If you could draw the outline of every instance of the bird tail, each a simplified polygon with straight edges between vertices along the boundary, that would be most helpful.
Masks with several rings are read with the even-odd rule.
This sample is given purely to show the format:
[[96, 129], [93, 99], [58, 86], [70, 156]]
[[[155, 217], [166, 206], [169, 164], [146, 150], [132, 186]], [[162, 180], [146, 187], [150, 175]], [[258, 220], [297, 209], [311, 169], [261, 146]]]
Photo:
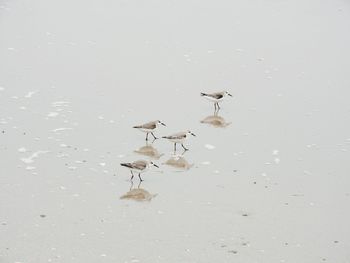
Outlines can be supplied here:
[[130, 163], [122, 163], [119, 165], [130, 168]]
[[133, 126], [133, 128], [141, 128], [141, 126]]
[[202, 92], [199, 94], [202, 96], [207, 96], [207, 94]]

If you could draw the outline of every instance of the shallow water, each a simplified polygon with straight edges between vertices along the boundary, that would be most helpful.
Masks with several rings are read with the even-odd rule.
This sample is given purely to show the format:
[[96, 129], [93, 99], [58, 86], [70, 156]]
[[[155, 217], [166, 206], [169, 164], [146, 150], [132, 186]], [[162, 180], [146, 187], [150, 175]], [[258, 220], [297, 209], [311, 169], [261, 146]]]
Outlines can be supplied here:
[[[55, 1], [0, 1], [0, 262], [284, 262], [349, 262], [350, 181], [349, 177], [350, 115], [349, 93], [350, 43], [350, 5], [345, 1], [226, 1]], [[162, 138], [146, 145], [145, 135], [130, 127], [158, 118], [166, 123], [155, 135], [162, 136], [189, 129], [197, 135], [184, 144], [191, 150], [183, 154], [180, 145], [174, 157], [173, 144]], [[154, 160], [161, 168], [153, 168], [142, 176], [145, 180], [140, 186], [137, 177], [131, 186], [129, 171], [118, 164], [139, 159]], [[228, 89], [234, 96], [221, 103], [222, 108], [216, 116], [213, 105], [198, 95], [203, 91], [207, 92]]]

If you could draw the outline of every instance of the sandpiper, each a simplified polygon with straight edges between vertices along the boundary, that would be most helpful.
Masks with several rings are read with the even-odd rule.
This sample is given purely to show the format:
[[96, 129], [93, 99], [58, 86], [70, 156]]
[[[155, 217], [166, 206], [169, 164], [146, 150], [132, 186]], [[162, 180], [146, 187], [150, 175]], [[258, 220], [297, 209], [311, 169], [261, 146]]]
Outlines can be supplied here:
[[184, 150], [186, 151], [188, 150], [183, 144], [186, 139], [188, 136], [189, 135], [196, 136], [195, 134], [188, 130], [189, 131], [181, 132], [177, 133], [172, 135], [166, 136], [161, 137], [167, 139], [170, 141], [174, 143], [174, 151], [176, 151], [176, 144], [179, 143], [180, 143]]
[[120, 165], [128, 168], [130, 171], [132, 175], [131, 179], [129, 180], [133, 180], [134, 174], [134, 172], [137, 173], [140, 180], [140, 181], [144, 181], [143, 180], [141, 177], [141, 173], [143, 173], [147, 171], [151, 165], [156, 167], [159, 168], [159, 166], [152, 162], [150, 162], [143, 160], [139, 160], [131, 163], [121, 163]]
[[210, 101], [214, 102], [214, 106], [215, 110], [220, 109], [219, 102], [223, 101], [223, 100], [227, 95], [231, 97], [233, 96], [228, 92], [226, 91], [222, 91], [224, 92], [219, 92], [208, 94], [210, 93], [203, 93], [202, 91], [201, 95]]
[[154, 121], [153, 121], [140, 125], [134, 126], [133, 128], [139, 129], [141, 131], [146, 133], [146, 141], [148, 141], [148, 136], [150, 132], [154, 139], [157, 139], [153, 132], [156, 130], [159, 125], [167, 126], [164, 123], [158, 120]]

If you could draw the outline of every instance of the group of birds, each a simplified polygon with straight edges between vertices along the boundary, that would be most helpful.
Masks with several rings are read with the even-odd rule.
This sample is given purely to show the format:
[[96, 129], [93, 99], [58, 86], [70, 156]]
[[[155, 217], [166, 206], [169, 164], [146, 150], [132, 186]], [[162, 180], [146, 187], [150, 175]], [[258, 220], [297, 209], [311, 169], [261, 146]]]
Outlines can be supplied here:
[[[159, 168], [158, 165], [151, 161], [141, 160], [136, 161], [128, 163], [121, 163], [120, 165], [129, 169], [131, 174], [131, 181], [133, 180], [135, 173], [139, 175], [140, 182], [143, 181], [141, 174], [145, 172], [152, 166]], [[181, 144], [182, 148], [186, 151], [189, 149], [184, 146], [185, 140], [190, 136], [197, 136], [189, 130], [177, 133], [167, 136], [163, 136], [162, 138], [166, 139], [173, 143], [174, 143], [174, 149], [175, 153], [177, 144]], [[159, 126], [159, 125], [166, 126], [161, 120], [155, 120], [157, 121], [152, 121], [141, 125], [137, 125], [132, 127], [139, 130], [142, 132], [146, 133], [146, 141], [148, 141], [149, 134], [153, 135], [154, 140], [159, 139], [154, 133]], [[200, 93], [201, 96], [205, 98], [214, 103], [215, 112], [220, 109], [219, 103], [223, 101], [226, 96], [232, 96], [228, 91], [222, 91], [224, 92], [208, 93]]]

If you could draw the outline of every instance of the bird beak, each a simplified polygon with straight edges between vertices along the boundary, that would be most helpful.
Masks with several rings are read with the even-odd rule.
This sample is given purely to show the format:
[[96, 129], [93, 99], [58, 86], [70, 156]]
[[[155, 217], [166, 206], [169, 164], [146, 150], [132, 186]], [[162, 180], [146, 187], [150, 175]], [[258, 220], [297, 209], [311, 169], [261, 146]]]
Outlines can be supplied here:
[[193, 133], [191, 133], [191, 135], [196, 137], [197, 136]]
[[232, 94], [228, 93], [228, 96], [233, 97]]
[[159, 168], [159, 166], [155, 164], [152, 165], [156, 167]]
[[161, 124], [161, 125], [166, 126], [162, 121]]

